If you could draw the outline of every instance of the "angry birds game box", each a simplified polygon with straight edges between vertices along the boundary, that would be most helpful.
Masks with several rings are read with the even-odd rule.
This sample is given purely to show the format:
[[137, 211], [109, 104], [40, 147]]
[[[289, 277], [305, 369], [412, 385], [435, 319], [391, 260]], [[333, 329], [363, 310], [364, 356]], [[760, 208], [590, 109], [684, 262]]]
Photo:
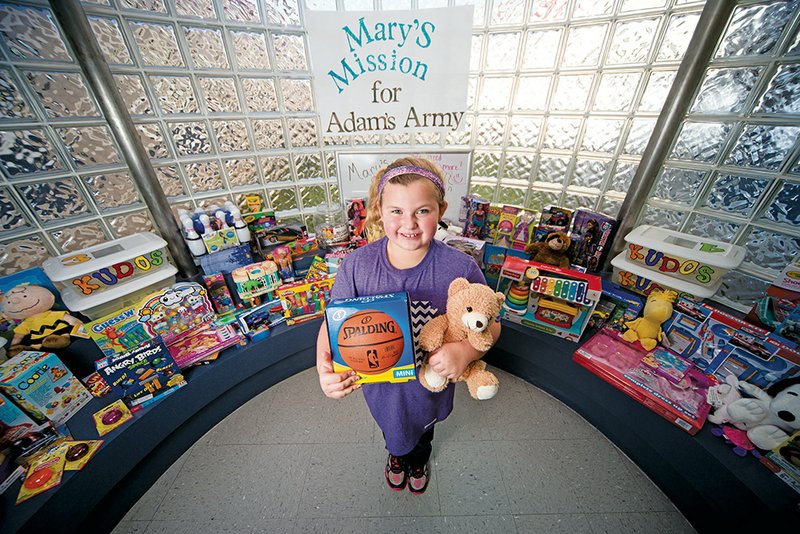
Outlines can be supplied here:
[[361, 383], [389, 382], [403, 382], [416, 379], [414, 339], [411, 326], [408, 293], [403, 292], [380, 295], [331, 300], [326, 310], [326, 317], [334, 371], [339, 372], [352, 369], [359, 375]]

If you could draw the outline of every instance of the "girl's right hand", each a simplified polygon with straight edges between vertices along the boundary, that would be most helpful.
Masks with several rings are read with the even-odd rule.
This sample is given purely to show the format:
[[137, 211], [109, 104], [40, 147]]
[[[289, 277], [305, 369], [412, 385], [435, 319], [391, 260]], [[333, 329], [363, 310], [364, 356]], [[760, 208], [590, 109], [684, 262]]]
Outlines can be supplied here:
[[359, 378], [357, 374], [351, 370], [335, 373], [333, 369], [331, 356], [328, 351], [323, 351], [318, 359], [317, 368], [321, 388], [326, 396], [335, 399], [340, 399], [361, 388], [361, 384], [357, 382]]

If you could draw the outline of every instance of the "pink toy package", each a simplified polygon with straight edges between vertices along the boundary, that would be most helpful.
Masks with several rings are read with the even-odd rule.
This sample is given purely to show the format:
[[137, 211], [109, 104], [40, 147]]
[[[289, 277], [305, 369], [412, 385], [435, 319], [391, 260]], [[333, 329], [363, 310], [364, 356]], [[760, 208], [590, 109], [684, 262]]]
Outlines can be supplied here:
[[665, 361], [663, 371], [653, 367], [653, 363], [660, 364], [656, 357], [624, 341], [618, 331], [606, 328], [597, 333], [575, 352], [573, 358], [576, 362], [692, 435], [696, 434], [703, 425], [711, 407], [706, 401], [706, 394], [709, 387], [715, 385], [716, 380], [693, 367], [684, 368], [683, 362], [670, 360], [672, 367]]

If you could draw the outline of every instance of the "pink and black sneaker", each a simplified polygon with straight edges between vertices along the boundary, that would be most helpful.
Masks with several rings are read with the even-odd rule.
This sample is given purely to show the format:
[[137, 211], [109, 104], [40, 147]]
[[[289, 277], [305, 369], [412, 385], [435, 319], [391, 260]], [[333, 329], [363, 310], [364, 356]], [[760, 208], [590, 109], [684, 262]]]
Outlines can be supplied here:
[[416, 467], [410, 467], [408, 471], [408, 488], [412, 494], [421, 494], [426, 491], [429, 481], [430, 476], [429, 463], [426, 463], [422, 466]]
[[407, 476], [405, 467], [401, 459], [390, 454], [385, 468], [385, 475], [388, 486], [393, 490], [398, 491], [405, 489], [407, 482]]

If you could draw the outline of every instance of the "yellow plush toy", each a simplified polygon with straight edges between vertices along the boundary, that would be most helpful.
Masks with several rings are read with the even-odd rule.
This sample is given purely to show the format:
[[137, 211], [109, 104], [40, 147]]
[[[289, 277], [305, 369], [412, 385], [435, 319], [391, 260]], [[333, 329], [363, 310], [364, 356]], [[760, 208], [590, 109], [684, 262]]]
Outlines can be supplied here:
[[[485, 351], [492, 347], [493, 340], [489, 327], [496, 318], [505, 299], [503, 294], [492, 290], [484, 284], [470, 283], [466, 278], [457, 278], [450, 285], [448, 290], [447, 313], [431, 320], [423, 327], [419, 337], [419, 344], [422, 349], [429, 352], [434, 350], [446, 343], [467, 339], [476, 350]], [[499, 388], [499, 382], [494, 374], [486, 370], [486, 363], [479, 360], [471, 362], [465, 371], [456, 381], [465, 381], [472, 397], [478, 400], [486, 400], [494, 397]], [[420, 370], [418, 378], [422, 386], [431, 391], [436, 392], [444, 390], [450, 381], [433, 371], [426, 359]]]
[[673, 308], [673, 302], [677, 294], [671, 290], [654, 290], [649, 294], [642, 317], [625, 323], [628, 329], [623, 335], [623, 339], [629, 342], [639, 341], [645, 350], [652, 350], [662, 338], [661, 324], [672, 316]]

